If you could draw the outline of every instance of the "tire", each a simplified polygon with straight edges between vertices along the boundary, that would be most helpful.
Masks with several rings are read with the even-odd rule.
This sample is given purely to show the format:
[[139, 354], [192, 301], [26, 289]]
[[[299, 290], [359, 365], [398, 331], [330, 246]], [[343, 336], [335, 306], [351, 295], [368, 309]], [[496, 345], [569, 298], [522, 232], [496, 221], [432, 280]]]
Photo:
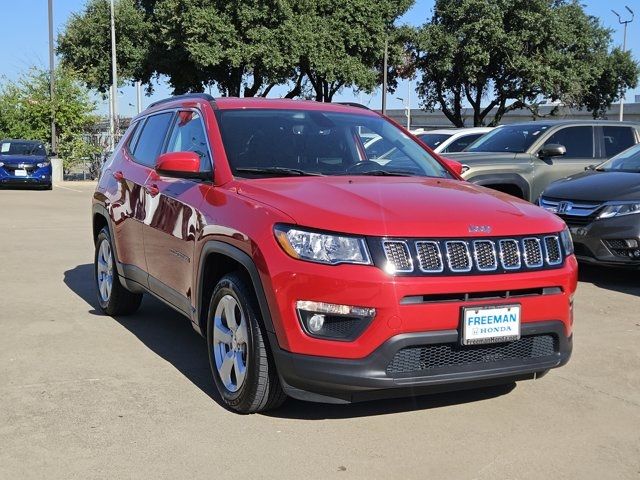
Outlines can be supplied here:
[[100, 308], [106, 315], [113, 316], [122, 316], [131, 314], [137, 311], [141, 303], [142, 298], [142, 294], [132, 293], [121, 285], [115, 266], [112, 243], [109, 233], [108, 228], [104, 227], [100, 232], [96, 241], [94, 260], [94, 284], [96, 287], [96, 294]]
[[263, 328], [256, 296], [253, 290], [239, 273], [232, 273], [223, 277], [214, 289], [209, 306], [207, 321], [207, 342], [210, 366], [216, 387], [226, 405], [231, 409], [240, 413], [256, 413], [276, 408], [282, 404], [286, 398], [281, 386], [275, 366], [267, 344], [265, 332]]

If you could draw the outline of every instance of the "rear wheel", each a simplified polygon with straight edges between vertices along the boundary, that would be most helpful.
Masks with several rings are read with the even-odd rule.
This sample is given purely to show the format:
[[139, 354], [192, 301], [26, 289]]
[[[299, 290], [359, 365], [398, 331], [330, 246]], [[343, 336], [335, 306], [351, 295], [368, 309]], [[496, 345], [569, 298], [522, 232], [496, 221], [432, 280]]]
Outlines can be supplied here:
[[115, 260], [110, 236], [107, 226], [100, 231], [96, 241], [94, 264], [95, 282], [99, 306], [104, 313], [111, 316], [118, 316], [131, 314], [138, 310], [142, 299], [142, 294], [133, 293], [129, 291], [121, 285], [115, 266]]
[[240, 413], [252, 413], [269, 410], [280, 406], [286, 398], [279, 381], [278, 375], [266, 342], [266, 335], [262, 328], [256, 296], [240, 274], [234, 273], [225, 276], [219, 281], [213, 293], [208, 311], [207, 328], [207, 340], [210, 364], [216, 386], [222, 398], [228, 407]]

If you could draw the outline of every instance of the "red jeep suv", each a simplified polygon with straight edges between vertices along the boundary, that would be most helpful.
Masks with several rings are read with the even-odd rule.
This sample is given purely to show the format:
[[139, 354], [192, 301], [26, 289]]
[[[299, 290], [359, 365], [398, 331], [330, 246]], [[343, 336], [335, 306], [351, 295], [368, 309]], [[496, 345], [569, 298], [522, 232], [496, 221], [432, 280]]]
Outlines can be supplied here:
[[[194, 329], [206, 338], [214, 382], [227, 405], [238, 412], [256, 412], [276, 407], [288, 396], [305, 400], [339, 403], [499, 384], [538, 376], [569, 361], [572, 347], [573, 298], [577, 282], [577, 266], [569, 233], [561, 219], [530, 203], [460, 180], [458, 163], [443, 160], [396, 123], [361, 106], [290, 100], [214, 98], [204, 94], [190, 94], [156, 102], [134, 120], [102, 172], [92, 203], [96, 285], [99, 305], [106, 314], [116, 316], [135, 312], [144, 293], [152, 294], [191, 320]], [[364, 144], [379, 136], [389, 147], [384, 153], [370, 154]]]

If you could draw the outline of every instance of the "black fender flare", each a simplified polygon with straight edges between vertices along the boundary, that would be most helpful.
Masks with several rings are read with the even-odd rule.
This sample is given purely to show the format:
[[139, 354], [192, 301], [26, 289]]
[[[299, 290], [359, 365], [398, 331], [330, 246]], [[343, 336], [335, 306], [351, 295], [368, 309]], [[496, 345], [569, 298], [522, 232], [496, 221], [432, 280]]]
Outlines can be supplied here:
[[[250, 256], [240, 249], [222, 241], [210, 240], [203, 247], [200, 255], [198, 267], [198, 287], [196, 295], [196, 324], [199, 328], [201, 317], [200, 307], [202, 304], [202, 294], [204, 290], [204, 268], [206, 260], [210, 254], [214, 253], [223, 255], [232, 259], [244, 267], [249, 275], [250, 280], [257, 297], [258, 303], [265, 328], [270, 334], [275, 332], [270, 311], [260, 276], [257, 267]], [[206, 336], [206, 331], [200, 333]]]
[[492, 185], [513, 185], [518, 187], [523, 193], [525, 200], [530, 200], [530, 196], [531, 188], [528, 182], [521, 176], [515, 173], [502, 173], [498, 174], [489, 174], [473, 176], [466, 180], [470, 182], [482, 186], [490, 187]]

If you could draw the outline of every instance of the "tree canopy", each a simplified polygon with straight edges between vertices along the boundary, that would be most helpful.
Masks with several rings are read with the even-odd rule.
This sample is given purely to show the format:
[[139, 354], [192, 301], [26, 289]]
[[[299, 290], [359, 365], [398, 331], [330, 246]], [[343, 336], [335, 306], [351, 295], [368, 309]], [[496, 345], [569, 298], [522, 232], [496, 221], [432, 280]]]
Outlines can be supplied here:
[[53, 106], [50, 97], [50, 79], [49, 72], [33, 68], [14, 81], [4, 80], [0, 86], [0, 138], [13, 138], [39, 140], [47, 144], [51, 134], [51, 112], [55, 110], [56, 127], [59, 149], [58, 153], [64, 158], [67, 165], [86, 156], [91, 148], [81, 137], [86, 127], [95, 122], [93, 114], [96, 105], [91, 101], [87, 90], [72, 73], [60, 68], [56, 70], [55, 102]]
[[576, 0], [436, 0], [433, 16], [419, 31], [414, 47], [417, 69], [421, 77], [418, 89], [425, 109], [440, 108], [453, 124], [464, 127], [463, 108], [469, 104], [474, 112], [473, 124], [477, 126], [487, 123], [497, 124], [506, 112], [520, 108], [530, 108], [535, 112], [539, 102], [545, 98], [571, 106], [584, 107], [598, 115], [619, 98], [621, 85], [623, 90], [637, 86], [638, 67], [629, 54], [611, 48], [611, 32], [602, 27], [595, 17], [588, 16]]
[[[230, 2], [225, 0], [118, 0], [116, 15], [117, 59], [120, 76], [126, 80], [140, 80], [147, 83], [156, 75], [166, 75], [175, 93], [199, 91], [214, 85], [223, 95], [240, 96], [268, 95], [275, 86], [285, 86], [286, 97], [302, 96], [306, 86], [316, 100], [329, 102], [340, 89], [348, 86], [371, 92], [379, 83], [385, 37], [397, 38], [395, 22], [413, 4], [413, 0], [383, 0], [376, 2], [365, 0], [246, 0]], [[58, 50], [64, 64], [78, 71], [88, 86], [104, 92], [108, 90], [110, 81], [109, 5], [103, 0], [89, 0], [83, 12], [73, 16], [60, 36]]]

